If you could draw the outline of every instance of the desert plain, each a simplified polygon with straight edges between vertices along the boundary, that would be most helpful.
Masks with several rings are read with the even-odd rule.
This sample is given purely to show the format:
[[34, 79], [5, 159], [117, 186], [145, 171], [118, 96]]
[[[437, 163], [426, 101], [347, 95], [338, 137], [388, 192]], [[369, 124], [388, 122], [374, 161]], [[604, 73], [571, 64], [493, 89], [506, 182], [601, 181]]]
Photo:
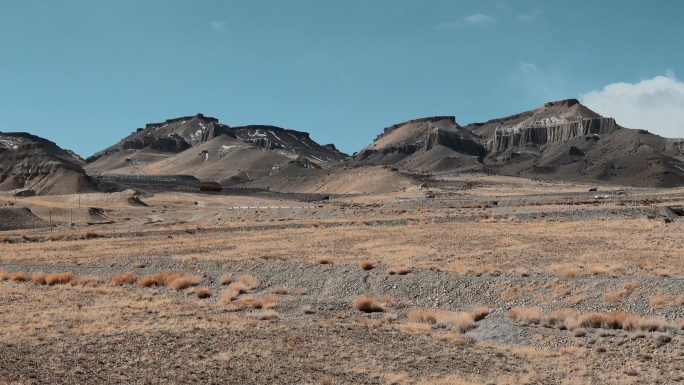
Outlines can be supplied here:
[[684, 189], [599, 186], [598, 191], [588, 191], [593, 185], [469, 173], [421, 175], [421, 181], [387, 193], [337, 195], [325, 200], [302, 200], [295, 196], [176, 191], [95, 193], [26, 197], [0, 196], [1, 220], [15, 229], [0, 231], [0, 384], [86, 383], [321, 384], [672, 384], [684, 382], [684, 223], [671, 208], [684, 205]]

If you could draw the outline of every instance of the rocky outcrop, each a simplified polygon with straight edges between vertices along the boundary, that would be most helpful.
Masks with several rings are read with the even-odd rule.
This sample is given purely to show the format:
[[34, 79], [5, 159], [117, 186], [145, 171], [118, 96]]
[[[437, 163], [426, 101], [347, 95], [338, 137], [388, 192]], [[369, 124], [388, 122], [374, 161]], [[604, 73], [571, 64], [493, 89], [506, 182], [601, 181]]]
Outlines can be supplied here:
[[148, 147], [159, 151], [179, 153], [199, 144], [203, 143], [221, 135], [236, 136], [230, 127], [222, 124], [215, 118], [198, 114], [194, 115], [171, 119], [158, 123], [148, 123], [144, 128], [140, 128], [116, 144], [94, 154], [86, 159], [85, 163], [92, 163], [103, 157], [125, 150], [141, 150]]
[[377, 150], [371, 149], [365, 149], [359, 152], [354, 155], [354, 160], [358, 161], [362, 161], [367, 159], [374, 155], [379, 154], [383, 155], [396, 154], [411, 155], [415, 153], [419, 150], [424, 147], [424, 143], [421, 142], [413, 144], [406, 144], [398, 146], [387, 146]]
[[82, 166], [82, 161], [74, 156], [72, 152], [62, 149], [53, 142], [27, 133], [0, 133], [0, 149], [4, 149], [0, 154], [0, 190], [32, 190], [39, 195], [59, 193], [69, 193], [91, 188]]
[[613, 133], [621, 128], [612, 118], [592, 118], [577, 121], [543, 126], [517, 127], [498, 127], [494, 134], [494, 139], [488, 144], [487, 148], [488, 152], [499, 153], [506, 151], [515, 147], [524, 146], [528, 144], [545, 145], [551, 143], [563, 142], [575, 137], [594, 135], [601, 135]]
[[486, 151], [483, 145], [472, 138], [468, 137], [462, 133], [443, 130], [437, 130], [429, 134], [427, 141], [426, 150], [430, 150], [439, 145], [447, 147], [457, 152], [480, 157], [484, 156]]
[[415, 119], [392, 125], [383, 129], [383, 133], [379, 134], [374, 141], [376, 141], [385, 136], [390, 134], [400, 127], [404, 126], [408, 124], [419, 123], [431, 123], [443, 120], [446, 120], [450, 122], [454, 125], [456, 125], [456, 120], [455, 116], [434, 116], [432, 117], [428, 117]]
[[168, 119], [163, 122], [157, 123], [150, 123], [146, 124], [145, 128], [139, 128], [138, 131], [141, 131], [145, 129], [155, 128], [159, 128], [170, 124], [187, 121], [195, 118], [197, 119], [201, 119], [210, 123], [219, 123], [218, 119], [213, 117], [207, 117], [200, 113], [199, 113], [194, 116], [187, 116], [176, 118]]

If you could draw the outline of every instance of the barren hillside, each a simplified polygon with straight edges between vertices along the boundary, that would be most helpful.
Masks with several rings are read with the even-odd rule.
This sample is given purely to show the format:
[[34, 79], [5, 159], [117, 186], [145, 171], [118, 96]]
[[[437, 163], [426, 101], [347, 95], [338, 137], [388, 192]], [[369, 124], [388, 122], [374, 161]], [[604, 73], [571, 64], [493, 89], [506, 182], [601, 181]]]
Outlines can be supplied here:
[[51, 141], [26, 133], [0, 133], [0, 191], [21, 190], [25, 194], [63, 194], [90, 191], [94, 188], [88, 180], [82, 167], [83, 160], [71, 152], [61, 148]]

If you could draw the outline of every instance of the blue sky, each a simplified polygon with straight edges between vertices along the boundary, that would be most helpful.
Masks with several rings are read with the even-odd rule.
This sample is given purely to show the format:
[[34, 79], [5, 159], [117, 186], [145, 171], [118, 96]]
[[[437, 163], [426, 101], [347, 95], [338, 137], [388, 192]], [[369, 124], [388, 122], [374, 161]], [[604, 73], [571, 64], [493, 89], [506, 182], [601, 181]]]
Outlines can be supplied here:
[[649, 2], [630, 0], [537, 1], [359, 0], [332, 1], [316, 0], [191, 1], [187, 0], [0, 0], [0, 132], [27, 131], [47, 138], [85, 157], [110, 145], [146, 123], [201, 112], [229, 125], [268, 124], [309, 132], [318, 143], [334, 143], [349, 154], [369, 144], [384, 127], [410, 119], [435, 115], [455, 115], [461, 125], [533, 109], [552, 99], [579, 98], [625, 126], [646, 129], [667, 136], [684, 136], [684, 86], [676, 77], [684, 73], [684, 51], [682, 47], [684, 2], [676, 0]]

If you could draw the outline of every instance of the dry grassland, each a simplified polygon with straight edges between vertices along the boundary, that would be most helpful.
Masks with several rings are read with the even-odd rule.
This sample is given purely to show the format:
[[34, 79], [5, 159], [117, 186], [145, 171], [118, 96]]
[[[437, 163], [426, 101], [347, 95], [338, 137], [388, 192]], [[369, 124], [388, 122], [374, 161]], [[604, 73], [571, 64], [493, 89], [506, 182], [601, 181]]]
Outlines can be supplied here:
[[[395, 194], [341, 198], [319, 203], [180, 193], [158, 194], [143, 200], [150, 206], [130, 206], [123, 195], [92, 194], [82, 197], [87, 206], [104, 206], [107, 223], [87, 225], [88, 212], [76, 212], [76, 226], [4, 232], [0, 239], [0, 383], [146, 383], [421, 384], [605, 384], [681, 383], [684, 379], [684, 237], [684, 220], [636, 214], [627, 207], [602, 202], [584, 204], [586, 187], [507, 178], [464, 176], [455, 181], [446, 177], [429, 193], [448, 198], [414, 201], [427, 193], [418, 188]], [[54, 220], [67, 222], [75, 197], [30, 197], [22, 201], [40, 216], [52, 211]], [[451, 183], [481, 184], [467, 190], [449, 187]], [[567, 192], [577, 194], [577, 204], [567, 204]], [[660, 200], [680, 191], [657, 192]], [[251, 206], [259, 209], [227, 210], [237, 206]], [[315, 209], [291, 209], [311, 204]]]

